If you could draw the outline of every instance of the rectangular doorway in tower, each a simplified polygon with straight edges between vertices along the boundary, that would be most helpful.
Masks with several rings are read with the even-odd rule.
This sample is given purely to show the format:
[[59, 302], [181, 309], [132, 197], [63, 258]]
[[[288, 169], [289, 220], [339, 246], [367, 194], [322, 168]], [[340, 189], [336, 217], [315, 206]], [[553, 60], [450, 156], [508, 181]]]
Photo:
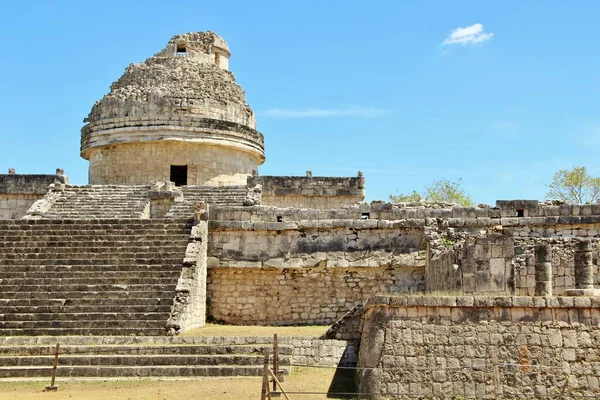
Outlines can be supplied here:
[[170, 181], [175, 183], [176, 186], [182, 186], [187, 185], [188, 169], [188, 165], [179, 166], [175, 165], [171, 165], [170, 174]]

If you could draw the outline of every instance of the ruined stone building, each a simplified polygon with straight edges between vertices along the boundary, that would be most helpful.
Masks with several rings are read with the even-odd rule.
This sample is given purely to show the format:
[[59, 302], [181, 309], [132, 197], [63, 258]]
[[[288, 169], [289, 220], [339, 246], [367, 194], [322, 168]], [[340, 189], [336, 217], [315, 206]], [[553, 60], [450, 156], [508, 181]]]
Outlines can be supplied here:
[[[364, 202], [365, 179], [360, 172], [354, 177], [260, 176], [257, 169], [265, 160], [264, 136], [257, 131], [254, 114], [229, 68], [230, 49], [222, 38], [210, 31], [173, 36], [164, 49], [140, 64], [131, 64], [103, 98], [94, 104], [81, 131], [81, 156], [89, 161], [89, 185], [70, 185], [62, 169], [51, 175], [0, 174], [0, 335], [127, 335], [166, 336], [200, 327], [208, 320], [234, 324], [286, 325], [309, 324], [333, 325], [328, 336], [357, 345], [362, 336], [359, 364], [374, 369], [361, 375], [361, 391], [394, 398], [412, 395], [522, 395], [531, 386], [531, 396], [550, 394], [567, 384], [572, 393], [588, 394], [598, 390], [600, 351], [600, 300], [593, 286], [598, 284], [598, 240], [600, 236], [600, 206], [524, 200], [498, 201], [495, 206], [461, 207], [450, 204]], [[563, 371], [559, 374], [524, 374], [522, 370], [505, 369], [496, 374], [454, 372], [446, 366], [470, 368], [486, 359], [492, 351], [505, 364], [544, 364]], [[430, 369], [412, 373], [414, 365], [435, 364], [443, 374]]]

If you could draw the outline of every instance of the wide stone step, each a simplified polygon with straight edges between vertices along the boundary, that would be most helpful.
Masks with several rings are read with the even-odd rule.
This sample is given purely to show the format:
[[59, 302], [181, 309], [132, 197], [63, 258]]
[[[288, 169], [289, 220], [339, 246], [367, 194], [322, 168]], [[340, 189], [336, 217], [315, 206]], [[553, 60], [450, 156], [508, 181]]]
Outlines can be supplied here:
[[[38, 221], [44, 221], [55, 222], [50, 220], [14, 220], [12, 221], [1, 221], [2, 231], [2, 236], [23, 236], [46, 235], [65, 235], [71, 232], [76, 235], [96, 235], [105, 232], [113, 232], [125, 236], [145, 232], [158, 235], [165, 234], [184, 234], [192, 225], [187, 222], [180, 222], [169, 225], [158, 223], [156, 225], [128, 223], [126, 224], [89, 224], [85, 225], [79, 224], [61, 224], [62, 220], [58, 220], [56, 224], [37, 224]], [[7, 222], [13, 222], [12, 226]], [[85, 219], [80, 221], [86, 222]]]
[[[64, 342], [60, 348], [60, 355], [126, 355], [130, 356], [137, 355], [170, 355], [168, 356], [178, 355], [263, 355], [265, 348], [273, 349], [271, 344], [223, 345], [150, 345], [144, 346], [143, 344], [137, 345], [64, 345]], [[49, 356], [54, 354], [55, 350], [55, 345], [40, 345], [36, 346], [26, 345], [18, 346], [0, 346], [0, 355], [16, 357], [25, 356]], [[287, 345], [279, 345], [279, 352], [280, 356], [288, 356], [292, 354], [292, 347]]]
[[[175, 366], [138, 366], [134, 367], [104, 366], [96, 366], [60, 367], [57, 376], [62, 377], [121, 377], [125, 378], [144, 377], [186, 377], [247, 376], [262, 376], [263, 366], [242, 366], [230, 365], [208, 366], [193, 366], [177, 365]], [[15, 378], [49, 376], [51, 367], [4, 367], [0, 369], [0, 378]]]
[[[7, 314], [29, 314], [38, 315], [48, 313], [52, 315], [59, 313], [84, 313], [88, 314], [95, 313], [116, 313], [120, 314], [143, 313], [170, 313], [171, 309], [171, 304], [159, 305], [118, 305], [108, 304], [102, 305], [84, 306], [76, 304], [66, 306], [62, 305], [26, 306], [4, 306], [0, 305], [0, 315]], [[4, 315], [5, 319], [11, 317], [11, 315]]]
[[13, 321], [18, 322], [33, 322], [38, 323], [52, 321], [77, 321], [81, 322], [98, 321], [127, 321], [131, 320], [144, 321], [151, 321], [162, 320], [166, 321], [169, 317], [169, 310], [161, 313], [153, 312], [130, 313], [126, 312], [98, 312], [80, 313], [67, 310], [63, 312], [53, 313], [48, 312], [24, 313], [14, 313], [0, 314], [0, 321], [9, 322]]
[[127, 246], [112, 246], [108, 245], [104, 246], [92, 245], [83, 243], [79, 246], [38, 246], [32, 245], [17, 251], [13, 250], [8, 252], [0, 252], [4, 257], [17, 258], [23, 256], [39, 255], [40, 253], [49, 254], [73, 254], [73, 255], [85, 253], [94, 254], [115, 253], [136, 255], [141, 253], [151, 254], [164, 253], [171, 254], [185, 252], [185, 247], [178, 245], [172, 245], [167, 242], [154, 244], [148, 243], [136, 246], [131, 244]]
[[[85, 298], [102, 299], [145, 299], [158, 298], [160, 299], [173, 298], [175, 294], [174, 290], [158, 291], [98, 291], [93, 291], [73, 291], [69, 292], [63, 291], [50, 292], [46, 291], [38, 292], [21, 291], [17, 292], [8, 292], [0, 291], [0, 297], [11, 299], [65, 299], [72, 300]], [[176, 287], [174, 283], [173, 289]]]
[[177, 244], [189, 240], [189, 236], [185, 234], [181, 234], [139, 235], [112, 235], [108, 233], [93, 235], [51, 235], [31, 237], [12, 235], [6, 235], [2, 238], [6, 240], [2, 243], [2, 247], [18, 247], [22, 246], [24, 241], [37, 245], [60, 246], [71, 245], [81, 240], [86, 240], [89, 244], [109, 246], [129, 246], [133, 243], [146, 243], [155, 245], [158, 244], [169, 243]]
[[0, 248], [20, 248], [25, 243], [36, 246], [64, 246], [73, 247], [74, 245], [83, 241], [96, 246], [130, 246], [134, 244], [160, 245], [165, 244], [177, 245], [185, 242], [189, 240], [189, 235], [185, 234], [143, 235], [144, 233], [128, 235], [112, 235], [109, 231], [103, 234], [93, 235], [56, 235], [52, 236], [48, 235], [44, 236], [38, 235], [34, 237], [11, 235], [0, 236], [0, 240], [2, 240], [2, 245]]
[[45, 329], [49, 328], [56, 329], [67, 329], [71, 330], [75, 329], [85, 331], [86, 328], [101, 329], [99, 328], [110, 329], [123, 328], [136, 329], [140, 332], [147, 328], [156, 328], [163, 327], [166, 323], [167, 319], [153, 320], [146, 320], [78, 320], [74, 320], [30, 321], [0, 321], [0, 334], [4, 334], [3, 330], [20, 329]]
[[[50, 260], [38, 260], [38, 262], [29, 260], [24, 266], [23, 260], [6, 260], [0, 259], [0, 265], [5, 266], [2, 270], [7, 271], [11, 270], [26, 271], [30, 268], [33, 269], [44, 268], [48, 271], [59, 270], [64, 270], [64, 268], [90, 270], [92, 267], [104, 270], [105, 269], [133, 268], [134, 267], [142, 269], [146, 266], [150, 269], [161, 267], [166, 269], [177, 266], [181, 269], [181, 264], [183, 257], [177, 256], [171, 256], [167, 257], [141, 257], [137, 258], [127, 257], [117, 259], [105, 260], [107, 259], [73, 258], [68, 259], [62, 258], [58, 258]], [[9, 269], [12, 265], [16, 268]]]
[[151, 336], [158, 336], [166, 334], [166, 329], [163, 327], [148, 328], [136, 327], [125, 327], [121, 328], [117, 327], [99, 328], [80, 328], [0, 328], [0, 336], [71, 336], [128, 336], [132, 335]]
[[[109, 292], [113, 291], [132, 292], [156, 292], [165, 291], [167, 288], [165, 284], [109, 284], [97, 282], [93, 284], [40, 284], [16, 285], [0, 285], [0, 294], [15, 292], [46, 292], [50, 293], [73, 292]], [[174, 286], [176, 282], [172, 281]]]
[[60, 279], [64, 281], [66, 279], [78, 280], [89, 279], [100, 279], [109, 283], [115, 283], [109, 280], [119, 279], [123, 282], [136, 283], [131, 280], [139, 279], [141, 283], [151, 283], [147, 279], [167, 279], [178, 278], [180, 274], [180, 269], [164, 270], [162, 265], [158, 265], [154, 270], [143, 269], [138, 266], [134, 269], [129, 270], [125, 269], [110, 271], [103, 270], [97, 271], [89, 271], [89, 266], [83, 270], [84, 271], [66, 267], [62, 270], [48, 271], [45, 267], [33, 268], [28, 268], [25, 272], [24, 270], [18, 271], [14, 269], [10, 272], [8, 267], [0, 270], [0, 281], [9, 285], [13, 280], [22, 279], [36, 279], [34, 281], [50, 279]]
[[120, 306], [171, 306], [173, 301], [173, 297], [144, 297], [140, 298], [136, 297], [109, 298], [87, 297], [80, 297], [75, 300], [70, 298], [47, 297], [38, 299], [34, 298], [11, 298], [13, 299], [3, 298], [0, 299], [0, 306], [7, 307], [54, 307], [79, 306], [83, 307]]
[[[92, 355], [64, 355], [58, 359], [61, 367], [76, 366], [168, 366], [184, 365], [205, 366], [231, 365], [242, 366], [258, 366], [264, 361], [264, 356], [260, 355], [241, 355], [235, 354], [213, 355], [200, 354], [184, 355], [161, 354], [157, 355], [109, 355], [96, 354]], [[20, 357], [0, 356], [0, 367], [52, 366], [54, 357], [50, 355], [45, 356], [26, 356]], [[289, 358], [280, 359], [282, 365], [289, 364]]]
[[[131, 274], [133, 276], [117, 276], [119, 275], [100, 277], [94, 277], [72, 278], [65, 277], [61, 278], [47, 275], [43, 276], [36, 274], [31, 274], [27, 277], [17, 278], [0, 278], [0, 285], [5, 286], [19, 286], [35, 284], [36, 285], [56, 286], [60, 285], [79, 286], [85, 285], [88, 286], [96, 284], [100, 279], [104, 284], [115, 285], [169, 285], [175, 282], [172, 276], [163, 277], [157, 276], [151, 276], [141, 277]], [[3, 291], [0, 288], [0, 293]]]
[[[105, 252], [103, 258], [104, 262], [112, 264], [124, 259], [136, 261], [141, 260], [145, 263], [156, 263], [161, 261], [148, 262], [145, 260], [162, 260], [163, 257], [169, 260], [175, 259], [177, 255], [180, 255], [182, 260], [185, 253], [184, 251], [163, 254], [158, 251], [153, 252], [125, 253], [115, 253]], [[53, 258], [54, 255], [58, 256], [65, 257], [65, 254], [57, 253], [48, 253], [26, 254], [17, 256], [13, 255], [1, 255], [8, 258], [0, 259], [0, 265], [5, 265], [16, 264], [9, 261], [21, 261], [21, 263], [38, 262], [43, 262], [44, 264], [53, 265], [58, 263], [63, 264], [67, 264], [69, 259], [57, 258]], [[74, 255], [74, 259], [80, 257], [93, 255], [98, 253], [87, 252], [89, 253], [81, 252]]]

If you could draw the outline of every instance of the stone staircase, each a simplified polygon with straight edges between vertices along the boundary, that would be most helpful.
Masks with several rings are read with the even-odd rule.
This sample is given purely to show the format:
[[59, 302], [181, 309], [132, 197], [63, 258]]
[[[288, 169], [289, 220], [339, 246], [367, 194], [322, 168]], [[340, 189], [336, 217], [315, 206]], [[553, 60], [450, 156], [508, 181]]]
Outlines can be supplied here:
[[[43, 337], [0, 337], [0, 378], [21, 378], [50, 377], [53, 362], [56, 342], [60, 342], [59, 367], [57, 373], [59, 383], [61, 378], [97, 377], [116, 377], [123, 378], [148, 377], [246, 376], [261, 376], [263, 370], [264, 348], [272, 348], [271, 337], [118, 337], [63, 337], [59, 338]], [[292, 353], [292, 345], [279, 345], [280, 364], [285, 373], [289, 373]]]
[[49, 210], [43, 214], [43, 218], [54, 219], [67, 219], [90, 218], [104, 219], [109, 218], [141, 218], [149, 202], [147, 194], [150, 189], [149, 185], [124, 186], [116, 185], [90, 185], [84, 186], [66, 185]]
[[166, 323], [169, 317], [191, 229], [191, 221], [170, 219], [154, 220], [48, 220], [0, 221], [0, 336], [29, 335], [164, 335]]
[[174, 203], [166, 215], [166, 217], [175, 218], [184, 218], [193, 216], [194, 203], [201, 201], [216, 206], [241, 206], [246, 196], [246, 186], [182, 186], [181, 189], [183, 193], [183, 201]]
[[[134, 185], [130, 186], [110, 185], [89, 185], [85, 186], [65, 185], [63, 192], [57, 192], [45, 211], [38, 217], [56, 220], [65, 219], [104, 219], [113, 218], [118, 219], [131, 218], [135, 219], [150, 218], [149, 211], [150, 199], [148, 195], [151, 185]], [[178, 219], [193, 218], [194, 203], [200, 201], [218, 206], [238, 206], [242, 205], [246, 196], [246, 186], [182, 186], [183, 200], [174, 202], [165, 217]]]

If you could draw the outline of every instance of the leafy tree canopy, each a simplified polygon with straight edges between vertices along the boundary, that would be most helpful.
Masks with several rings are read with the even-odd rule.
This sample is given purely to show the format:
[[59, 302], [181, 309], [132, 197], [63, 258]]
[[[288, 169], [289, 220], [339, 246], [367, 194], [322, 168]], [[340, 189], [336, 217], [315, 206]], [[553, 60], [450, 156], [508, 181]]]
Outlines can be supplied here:
[[554, 175], [552, 183], [548, 187], [547, 198], [552, 199], [557, 199], [562, 200], [576, 204], [584, 204], [598, 201], [600, 198], [600, 178], [591, 176], [587, 171], [586, 167], [574, 167], [569, 170], [558, 170]]
[[389, 200], [394, 203], [405, 202], [417, 202], [422, 201], [435, 202], [454, 203], [463, 206], [473, 206], [474, 204], [470, 197], [461, 186], [460, 181], [455, 182], [445, 179], [435, 181], [425, 189], [425, 193], [421, 194], [416, 191], [409, 194], [405, 194], [401, 193], [389, 196]]

